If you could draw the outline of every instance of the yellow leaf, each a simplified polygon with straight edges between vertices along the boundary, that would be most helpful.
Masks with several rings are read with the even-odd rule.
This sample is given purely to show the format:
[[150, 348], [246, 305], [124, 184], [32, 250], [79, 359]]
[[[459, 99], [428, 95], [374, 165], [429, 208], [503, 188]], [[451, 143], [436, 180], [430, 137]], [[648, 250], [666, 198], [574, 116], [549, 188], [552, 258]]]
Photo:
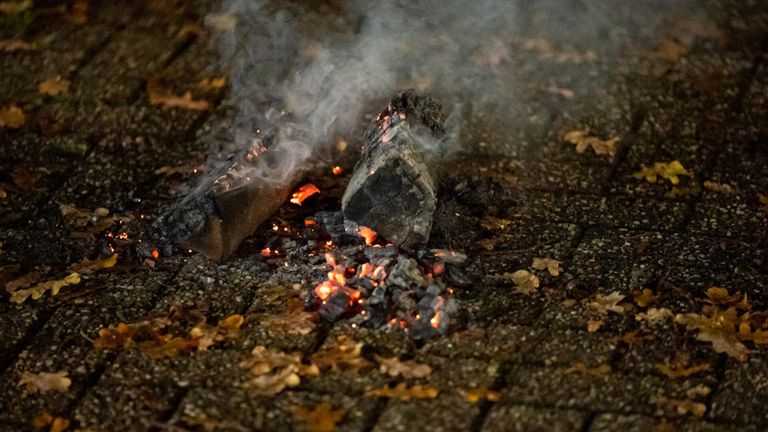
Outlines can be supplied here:
[[675, 160], [667, 163], [661, 162], [657, 162], [651, 167], [643, 166], [640, 171], [633, 174], [634, 177], [639, 180], [644, 179], [651, 183], [656, 183], [659, 176], [670, 181], [671, 184], [676, 185], [680, 182], [679, 176], [693, 176], [690, 172], [685, 169], [679, 161]]
[[703, 182], [703, 187], [708, 190], [721, 193], [730, 194], [734, 193], [734, 190], [732, 186], [728, 184], [724, 184], [713, 182], [708, 180]]
[[56, 77], [49, 78], [41, 82], [38, 87], [39, 93], [45, 95], [52, 96], [56, 96], [60, 94], [65, 93], [69, 90], [70, 82], [64, 79], [60, 76], [54, 76]]
[[465, 389], [459, 389], [459, 393], [464, 395], [469, 403], [476, 403], [482, 400], [486, 400], [492, 402], [496, 402], [500, 400], [501, 394], [497, 391], [490, 390], [487, 385], [481, 385], [481, 386]]
[[71, 285], [79, 284], [81, 280], [80, 274], [73, 272], [64, 278], [59, 280], [43, 282], [39, 283], [31, 288], [15, 291], [11, 296], [11, 301], [19, 304], [25, 302], [30, 297], [34, 300], [41, 298], [46, 291], [51, 291], [51, 295], [53, 296], [57, 295], [61, 288]]
[[26, 121], [26, 116], [22, 110], [18, 106], [14, 105], [4, 107], [0, 108], [0, 128], [4, 127], [12, 129], [17, 129], [24, 125]]
[[337, 423], [342, 420], [345, 414], [342, 410], [333, 410], [330, 403], [324, 402], [319, 404], [310, 410], [300, 406], [295, 406], [288, 408], [297, 422], [302, 423], [309, 432], [333, 432]]
[[96, 349], [107, 350], [112, 350], [130, 347], [133, 345], [133, 337], [136, 333], [136, 329], [129, 326], [124, 323], [119, 323], [115, 329], [103, 328], [98, 331], [99, 336], [94, 341], [94, 346]]
[[24, 372], [17, 386], [25, 385], [28, 393], [45, 393], [49, 391], [66, 392], [71, 384], [71, 379], [67, 377], [68, 373], [65, 371], [60, 372], [50, 373], [43, 372], [35, 374]]
[[88, 274], [99, 270], [113, 267], [117, 261], [118, 255], [119, 254], [115, 253], [110, 256], [104, 259], [100, 260], [91, 260], [84, 258], [81, 262], [74, 264], [70, 267], [72, 271], [77, 272], [81, 274]]
[[619, 137], [615, 137], [605, 140], [589, 135], [584, 131], [577, 130], [566, 133], [563, 138], [567, 142], [575, 145], [577, 153], [583, 153], [590, 147], [598, 155], [605, 155], [612, 159], [614, 158], [617, 152], [617, 145], [619, 141]]
[[601, 315], [606, 315], [610, 312], [621, 314], [625, 313], [625, 308], [618, 304], [626, 297], [617, 291], [615, 291], [607, 295], [596, 294], [594, 300], [588, 303], [588, 306], [594, 311]]
[[419, 385], [415, 385], [409, 388], [407, 383], [402, 382], [397, 384], [394, 388], [385, 385], [380, 388], [366, 391], [366, 396], [381, 397], [404, 400], [419, 399], [432, 399], [438, 396], [439, 392], [438, 390], [432, 387]]
[[225, 87], [227, 83], [227, 77], [215, 77], [213, 78], [204, 78], [198, 83], [198, 87], [199, 87], [205, 91], [215, 90], [220, 89]]
[[644, 308], [650, 305], [654, 301], [659, 297], [655, 296], [653, 290], [649, 289], [643, 289], [641, 293], [635, 296], [634, 297], [634, 301], [639, 307]]
[[515, 292], [530, 295], [537, 291], [540, 284], [540, 280], [537, 276], [526, 270], [518, 270], [511, 274], [505, 273], [504, 277], [509, 279], [516, 285]]

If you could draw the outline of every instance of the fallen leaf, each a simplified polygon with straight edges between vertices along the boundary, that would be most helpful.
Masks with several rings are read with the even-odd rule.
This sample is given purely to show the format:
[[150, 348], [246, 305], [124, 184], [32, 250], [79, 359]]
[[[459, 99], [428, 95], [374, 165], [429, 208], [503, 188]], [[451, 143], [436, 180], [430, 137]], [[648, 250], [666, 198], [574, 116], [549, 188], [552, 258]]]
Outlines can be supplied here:
[[480, 224], [481, 227], [488, 230], [503, 230], [512, 222], [511, 220], [498, 218], [491, 216], [486, 216], [481, 219]]
[[768, 214], [768, 195], [758, 194], [758, 199], [761, 205], [761, 209], [764, 213]]
[[5, 40], [0, 40], [0, 52], [4, 52], [9, 53], [20, 51], [33, 51], [37, 49], [36, 44], [23, 41], [19, 39], [7, 39]]
[[650, 403], [660, 409], [673, 410], [679, 415], [693, 414], [694, 416], [701, 417], [706, 413], [706, 404], [689, 400], [685, 400], [669, 398], [661, 395], [655, 395], [650, 398]]
[[70, 425], [70, 421], [64, 418], [60, 417], [53, 417], [50, 413], [46, 412], [42, 412], [34, 418], [32, 424], [35, 429], [43, 429], [50, 425], [48, 432], [62, 432], [66, 430]]
[[677, 314], [674, 321], [680, 324], [685, 325], [688, 330], [698, 330], [697, 340], [711, 343], [715, 352], [724, 353], [742, 362], [746, 360], [748, 353], [746, 346], [738, 339], [736, 331], [737, 311], [732, 307], [724, 311], [717, 309], [710, 311], [711, 316], [690, 313], [684, 314]]
[[552, 277], [558, 277], [563, 270], [560, 262], [556, 260], [548, 258], [533, 258], [533, 262], [531, 267], [536, 270], [542, 270], [546, 269]]
[[26, 116], [22, 110], [18, 106], [14, 105], [4, 107], [0, 108], [0, 128], [4, 128], [17, 129], [24, 125], [26, 121]]
[[71, 379], [67, 377], [68, 373], [65, 371], [60, 372], [50, 373], [44, 372], [33, 374], [28, 372], [24, 372], [17, 386], [26, 386], [27, 392], [33, 394], [38, 392], [42, 394], [46, 393], [49, 391], [66, 392], [69, 388], [71, 384]]
[[581, 362], [575, 363], [564, 371], [567, 374], [575, 374], [575, 373], [595, 376], [602, 377], [610, 375], [612, 373], [612, 369], [610, 365], [606, 364], [601, 364], [597, 366], [593, 367], [589, 367]]
[[330, 403], [324, 402], [315, 406], [312, 410], [299, 406], [293, 406], [289, 408], [295, 420], [300, 423], [310, 432], [334, 432], [336, 424], [342, 420], [345, 414], [343, 410], [334, 410]]
[[587, 329], [589, 333], [593, 333], [600, 329], [604, 324], [604, 320], [589, 320], [587, 324]]
[[219, 321], [218, 326], [211, 326], [204, 323], [199, 324], [191, 329], [189, 333], [191, 339], [196, 345], [196, 350], [201, 351], [205, 351], [214, 344], [228, 339], [234, 339], [238, 337], [241, 325], [244, 321], [244, 317], [239, 314], [234, 314]]
[[69, 81], [64, 79], [60, 76], [54, 76], [56, 77], [49, 78], [41, 82], [38, 87], [39, 93], [45, 95], [52, 96], [56, 96], [60, 94], [67, 93], [69, 89], [70, 83]]
[[506, 273], [502, 276], [509, 279], [516, 285], [515, 292], [527, 295], [531, 295], [536, 292], [540, 284], [540, 280], [537, 276], [526, 270], [518, 270], [511, 274]]
[[647, 321], [650, 323], [659, 323], [664, 321], [668, 319], [673, 319], [674, 315], [670, 309], [666, 308], [649, 308], [646, 312], [638, 313], [635, 317], [636, 321]]
[[28, 288], [41, 281], [50, 271], [50, 267], [45, 266], [34, 270], [13, 280], [8, 281], [5, 285], [5, 290], [11, 294], [19, 290]]
[[708, 180], [703, 182], [703, 187], [708, 190], [715, 192], [718, 192], [727, 194], [731, 194], [735, 192], [735, 191], [731, 185], [714, 182]]
[[217, 90], [223, 88], [227, 85], [227, 78], [222, 76], [223, 77], [205, 78], [198, 83], [198, 87], [204, 91]]
[[264, 315], [259, 317], [258, 321], [260, 325], [271, 330], [283, 333], [292, 334], [306, 335], [312, 332], [316, 325], [317, 313], [305, 311], [303, 303], [299, 300], [294, 298], [289, 301], [285, 309], [281, 314], [273, 315]]
[[166, 108], [178, 108], [199, 111], [203, 111], [209, 109], [209, 103], [204, 100], [193, 100], [192, 95], [190, 91], [185, 92], [182, 96], [173, 95], [168, 91], [161, 88], [157, 79], [150, 79], [147, 84], [147, 88], [150, 106], [160, 105]]
[[99, 270], [113, 267], [117, 263], [118, 253], [114, 253], [110, 256], [100, 260], [89, 260], [88, 258], [84, 258], [81, 262], [71, 265], [69, 270], [82, 274], [88, 274]]
[[598, 155], [606, 155], [613, 160], [617, 152], [617, 145], [619, 141], [619, 137], [615, 137], [605, 140], [589, 135], [584, 131], [576, 130], [568, 132], [564, 135], [563, 139], [567, 142], [575, 145], [577, 153], [583, 153], [590, 148]]
[[41, 298], [46, 291], [50, 291], [52, 296], [57, 295], [62, 288], [71, 285], [79, 284], [81, 280], [80, 274], [73, 272], [62, 279], [43, 282], [37, 284], [31, 288], [19, 290], [12, 293], [10, 300], [15, 303], [20, 304], [26, 301], [30, 297], [34, 300]]
[[746, 297], [740, 293], [736, 293], [731, 295], [726, 288], [715, 287], [711, 287], [706, 290], [705, 294], [708, 302], [714, 305], [730, 305], [739, 302]]
[[459, 393], [465, 396], [467, 401], [474, 404], [482, 400], [484, 400], [492, 402], [496, 402], [500, 400], [501, 396], [500, 392], [489, 389], [487, 385], [481, 385], [481, 386], [464, 389], [459, 389]]
[[392, 377], [402, 376], [407, 379], [416, 378], [424, 378], [430, 375], [432, 371], [431, 367], [428, 365], [418, 363], [412, 360], [404, 361], [400, 361], [397, 357], [387, 358], [376, 355], [375, 358], [379, 365], [379, 371]]
[[688, 171], [687, 171], [679, 161], [675, 160], [667, 163], [661, 162], [657, 162], [651, 167], [642, 166], [641, 170], [633, 174], [633, 177], [639, 180], [644, 179], [651, 183], [656, 183], [659, 176], [670, 181], [671, 184], [676, 185], [680, 182], [679, 176], [687, 176], [691, 177], [693, 175]]
[[631, 346], [636, 344], [644, 340], [649, 340], [654, 339], [654, 335], [639, 335], [637, 331], [631, 331], [615, 337], [614, 339], [617, 343], [620, 342]]
[[669, 365], [663, 364], [657, 364], [656, 366], [659, 371], [670, 379], [685, 378], [699, 373], [705, 371], [709, 371], [711, 368], [710, 364], [704, 363], [685, 368], [676, 368]]
[[51, 423], [51, 428], [50, 426], [49, 432], [63, 432], [69, 428], [70, 422], [69, 420], [61, 417], [55, 417]]
[[618, 304], [626, 297], [617, 291], [615, 291], [607, 295], [596, 294], [594, 298], [588, 305], [591, 309], [601, 315], [607, 315], [609, 311], [619, 314], [623, 314], [625, 310], [624, 306]]
[[641, 293], [635, 296], [634, 295], [634, 300], [637, 305], [642, 308], [645, 308], [658, 299], [659, 296], [655, 295], [653, 290], [649, 289], [643, 289]]
[[650, 432], [678, 432], [678, 428], [675, 424], [670, 422], [665, 418], [661, 418], [659, 422], [654, 425]]
[[407, 383], [403, 382], [399, 382], [394, 388], [385, 385], [380, 388], [369, 390], [365, 393], [366, 396], [381, 397], [392, 399], [397, 399], [407, 401], [413, 399], [433, 399], [438, 396], [439, 391], [435, 388], [418, 384], [409, 388]]
[[94, 341], [94, 348], [102, 350], [114, 350], [127, 348], [133, 345], [133, 338], [137, 331], [136, 329], [124, 323], [119, 323], [115, 329], [107, 328], [103, 328], [98, 331], [98, 336]]
[[281, 392], [287, 387], [296, 387], [301, 381], [301, 376], [315, 376], [320, 374], [317, 366], [303, 364], [300, 353], [293, 353], [289, 354], [263, 346], [255, 346], [251, 353], [251, 357], [241, 362], [240, 367], [249, 370], [254, 377], [243, 384], [244, 387], [256, 395], [265, 396], [273, 396]]
[[28, 9], [32, 6], [32, 0], [25, 0], [23, 1], [4, 1], [0, 2], [0, 12], [7, 15], [11, 15], [20, 13]]
[[361, 356], [363, 343], [355, 341], [346, 335], [342, 335], [330, 341], [310, 357], [311, 362], [321, 369], [325, 369], [330, 368], [333, 372], [343, 371], [356, 371], [373, 366], [370, 361]]

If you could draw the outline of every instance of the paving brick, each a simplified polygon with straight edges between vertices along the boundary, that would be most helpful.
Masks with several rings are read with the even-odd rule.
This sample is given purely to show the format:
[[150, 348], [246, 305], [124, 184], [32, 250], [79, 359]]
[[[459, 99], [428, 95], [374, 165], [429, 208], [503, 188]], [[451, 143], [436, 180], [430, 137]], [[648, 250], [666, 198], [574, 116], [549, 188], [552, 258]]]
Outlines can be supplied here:
[[579, 411], [550, 408], [529, 407], [520, 405], [512, 405], [496, 404], [489, 413], [481, 430], [488, 432], [495, 431], [538, 432], [550, 431], [555, 432], [574, 432], [581, 431], [583, 425], [588, 417], [588, 413]]
[[768, 421], [768, 414], [762, 405], [768, 391], [768, 368], [765, 364], [765, 356], [761, 353], [750, 358], [744, 363], [729, 362], [723, 380], [717, 389], [712, 400], [711, 418], [721, 421], [742, 424], [753, 424], [758, 423], [764, 426]]

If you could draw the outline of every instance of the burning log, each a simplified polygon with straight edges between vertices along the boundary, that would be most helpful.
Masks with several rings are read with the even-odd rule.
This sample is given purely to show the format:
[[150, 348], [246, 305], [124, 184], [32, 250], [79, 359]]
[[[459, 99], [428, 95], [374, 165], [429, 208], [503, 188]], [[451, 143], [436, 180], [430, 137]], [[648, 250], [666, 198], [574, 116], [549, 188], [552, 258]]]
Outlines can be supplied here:
[[213, 259], [220, 260], [226, 259], [246, 237], [252, 234], [260, 224], [274, 214], [287, 199], [300, 178], [298, 172], [286, 179], [283, 165], [289, 163], [290, 156], [280, 149], [267, 148], [258, 141], [251, 146], [230, 157], [226, 164], [213, 171], [209, 181], [201, 185], [163, 214], [153, 225], [157, 237], [166, 242], [166, 249], [172, 244], [197, 251]]
[[428, 240], [437, 201], [437, 190], [436, 179], [441, 151], [440, 147], [446, 135], [445, 118], [440, 105], [428, 97], [419, 95], [411, 89], [397, 96], [377, 118], [373, 128], [367, 133], [362, 156], [356, 167], [342, 200], [344, 216], [362, 226], [369, 227], [386, 239], [407, 250], [414, 250], [424, 246]]

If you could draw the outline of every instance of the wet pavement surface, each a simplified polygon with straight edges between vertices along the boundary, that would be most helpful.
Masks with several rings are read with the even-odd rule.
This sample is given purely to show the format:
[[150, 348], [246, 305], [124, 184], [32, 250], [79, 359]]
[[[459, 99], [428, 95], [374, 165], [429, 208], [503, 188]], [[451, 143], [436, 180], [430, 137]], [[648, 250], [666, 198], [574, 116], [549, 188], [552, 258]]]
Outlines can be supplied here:
[[[308, 177], [323, 192], [299, 208], [288, 203], [226, 262], [214, 262], [192, 252], [160, 258], [138, 254], [142, 228], [183, 192], [232, 121], [226, 86], [211, 81], [224, 76], [203, 18], [219, 6], [206, 1], [44, 2], [17, 13], [0, 13], [0, 41], [23, 40], [35, 49], [0, 48], [0, 109], [19, 107], [25, 120], [0, 126], [0, 312], [0, 431], [57, 430], [41, 413], [68, 422], [68, 431], [329, 430], [327, 422], [341, 431], [755, 431], [768, 429], [768, 314], [768, 11], [760, 1], [658, 2], [599, 1], [600, 20], [579, 1], [566, 1], [577, 14], [564, 16], [559, 2], [520, 3], [522, 26], [503, 39], [506, 56], [490, 50], [477, 67], [491, 67], [507, 80], [515, 104], [469, 104], [461, 126], [462, 150], [449, 161], [439, 183], [439, 199], [429, 247], [459, 250], [468, 256], [454, 287], [458, 310], [447, 334], [416, 343], [406, 331], [362, 329], [344, 320], [328, 324], [295, 304], [326, 275], [321, 251], [314, 258], [296, 253], [265, 257], [260, 251], [275, 237], [272, 226], [298, 231], [303, 218], [317, 211], [337, 209], [354, 164], [354, 136], [338, 177], [321, 168]], [[104, 350], [98, 330], [155, 319], [180, 320], [188, 312], [214, 326], [233, 314], [244, 317], [238, 333], [214, 340], [210, 346], [154, 355], [138, 340]], [[272, 395], [252, 391], [253, 371], [242, 365], [257, 346], [298, 355], [303, 366], [321, 363], [319, 354], [338, 348], [345, 335], [358, 343], [356, 359], [306, 374]], [[62, 280], [85, 258], [95, 259], [108, 242], [118, 253], [117, 264], [81, 271], [81, 281], [24, 301], [13, 301], [15, 292], [43, 281]], [[64, 391], [37, 392], [21, 383], [23, 375], [66, 372], [70, 381]], [[208, 102], [206, 109], [172, 108], [151, 102], [154, 82], [171, 94]], [[392, 357], [429, 366], [431, 373], [414, 377], [388, 375], [378, 359]], [[593, 49], [569, 38], [566, 27], [584, 24], [613, 44], [610, 50]], [[636, 173], [646, 167], [677, 161], [685, 168], [676, 185], [661, 173], [655, 183]], [[394, 397], [372, 391], [403, 382], [424, 390]], [[38, 85], [57, 76], [70, 84], [56, 95], [43, 95]], [[513, 275], [521, 269], [537, 277], [538, 286], [526, 293]], [[533, 266], [534, 258], [558, 260], [559, 275]], [[684, 313], [708, 318], [707, 324], [686, 329]], [[722, 325], [711, 309], [739, 315]], [[733, 299], [718, 298], [712, 287], [726, 288]], [[31, 281], [19, 289], [18, 280], [27, 274]]]

